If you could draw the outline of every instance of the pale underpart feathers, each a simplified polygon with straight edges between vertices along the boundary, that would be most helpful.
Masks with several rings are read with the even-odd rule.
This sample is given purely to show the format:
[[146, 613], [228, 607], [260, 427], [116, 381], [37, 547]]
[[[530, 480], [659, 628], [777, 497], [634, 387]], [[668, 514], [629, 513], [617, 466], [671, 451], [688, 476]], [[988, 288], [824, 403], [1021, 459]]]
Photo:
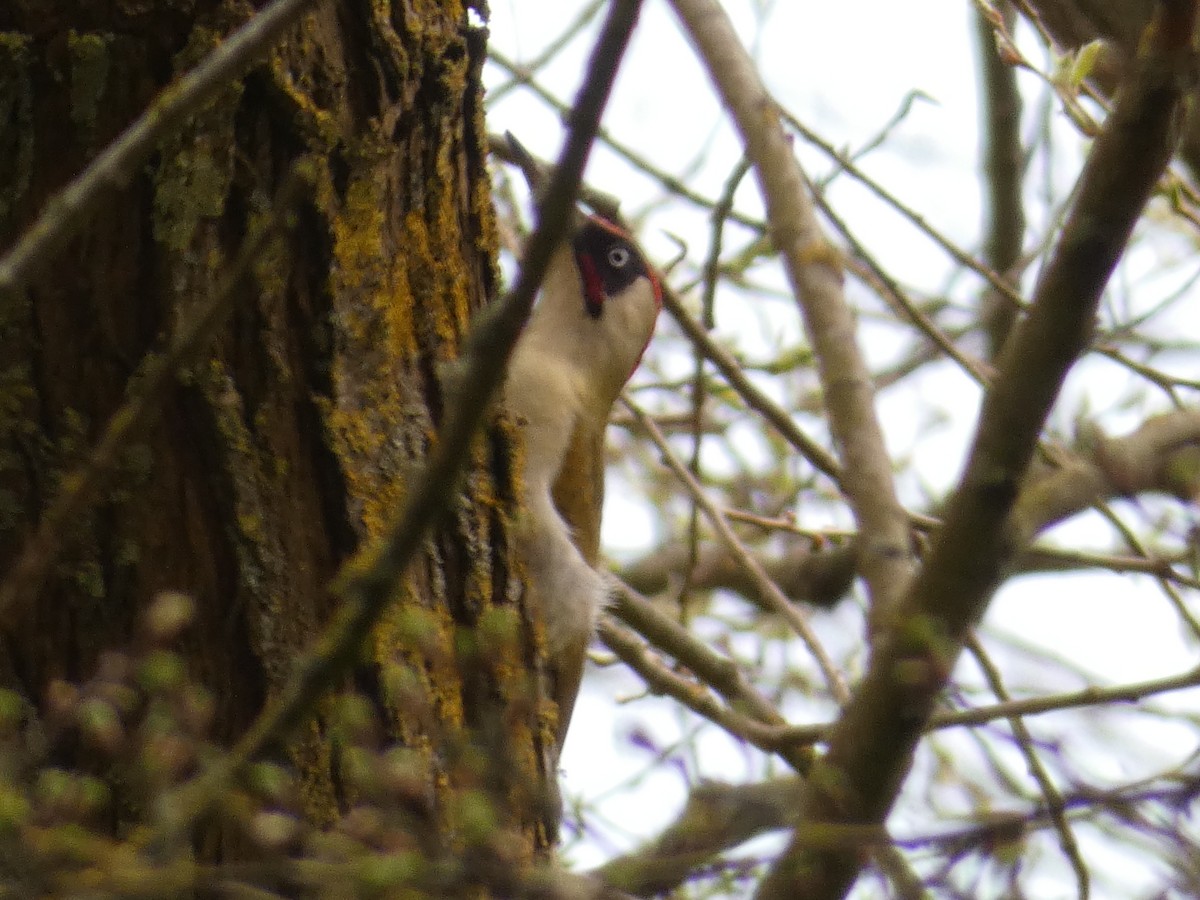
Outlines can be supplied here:
[[[577, 690], [587, 644], [609, 595], [606, 577], [586, 560], [596, 551], [576, 546], [575, 530], [597, 535], [603, 486], [587, 484], [588, 479], [602, 478], [602, 461], [578, 459], [578, 449], [602, 453], [604, 428], [616, 398], [636, 366], [651, 335], [660, 305], [659, 283], [628, 236], [605, 220], [589, 219], [555, 253], [534, 312], [516, 347], [505, 386], [505, 404], [523, 434], [522, 517], [519, 528], [520, 550], [534, 603], [544, 622], [550, 667], [554, 670], [562, 740]], [[560, 499], [565, 492], [584, 501], [570, 504], [575, 516], [595, 517], [593, 521], [567, 522], [551, 497], [557, 487]], [[577, 494], [569, 480], [579, 478]]]

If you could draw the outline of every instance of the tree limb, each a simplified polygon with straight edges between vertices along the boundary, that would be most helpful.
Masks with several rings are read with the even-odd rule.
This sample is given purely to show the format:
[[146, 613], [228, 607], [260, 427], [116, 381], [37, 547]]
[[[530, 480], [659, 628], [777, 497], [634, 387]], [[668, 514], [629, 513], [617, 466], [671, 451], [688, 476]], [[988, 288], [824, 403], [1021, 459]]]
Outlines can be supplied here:
[[[1068, 370], [1088, 344], [1101, 293], [1149, 196], [1171, 156], [1183, 103], [1191, 85], [1195, 1], [1161, 1], [1137, 64], [1094, 145], [1078, 183], [1075, 201], [1053, 254], [1039, 280], [1029, 313], [1013, 334], [1000, 359], [998, 375], [985, 401], [965, 472], [948, 505], [942, 529], [923, 568], [886, 628], [866, 675], [831, 735], [828, 755], [817, 762], [801, 793], [801, 820], [807, 825], [873, 825], [884, 821], [905, 778], [918, 741], [972, 628], [982, 615], [1015, 552], [1007, 525], [1044, 422]], [[862, 857], [852, 848], [819, 846], [798, 832], [759, 888], [760, 900], [799, 896], [821, 898], [843, 896], [857, 877]]]
[[[1039, 533], [1105, 501], [1159, 491], [1192, 502], [1200, 495], [1200, 410], [1185, 409], [1152, 417], [1128, 435], [1110, 439], [1089, 428], [1082, 446], [1056, 452], [1056, 467], [1045, 467], [1026, 479], [1007, 526], [1013, 551], [1012, 574], [1023, 574], [1091, 568], [1141, 572], [1174, 579], [1176, 575], [1168, 560], [1065, 551], [1035, 542]], [[855, 578], [856, 536], [836, 545], [815, 549], [808, 538], [800, 538], [783, 551], [753, 553], [766, 575], [791, 601], [821, 608], [833, 608], [845, 595]], [[764, 600], [744, 567], [717, 542], [703, 542], [691, 573], [690, 586], [698, 591], [730, 590], [758, 604]], [[664, 592], [689, 563], [687, 547], [671, 542], [620, 569], [621, 578], [641, 594], [652, 595]]]
[[841, 484], [863, 535], [859, 565], [877, 614], [889, 609], [902, 592], [911, 568], [908, 519], [895, 494], [891, 465], [874, 408], [873, 381], [857, 346], [855, 321], [843, 295], [839, 252], [829, 243], [816, 220], [808, 185], [781, 125], [779, 110], [764, 88], [727, 15], [714, 0], [672, 0], [677, 13], [742, 136], [766, 206], [772, 240], [781, 257], [816, 357], [831, 430], [842, 464]]
[[[1025, 227], [1025, 219], [1022, 192], [1021, 97], [1017, 84], [1015, 68], [1001, 57], [993, 29], [987, 17], [975, 10], [976, 39], [981, 71], [981, 98], [985, 120], [982, 154], [987, 193], [985, 260], [992, 270], [1009, 277], [1021, 258]], [[1018, 309], [998, 292], [991, 289], [982, 296], [980, 317], [989, 345], [989, 358], [996, 359], [1015, 322]], [[1004, 3], [1000, 13], [1008, 24], [1015, 18], [1012, 6]]]

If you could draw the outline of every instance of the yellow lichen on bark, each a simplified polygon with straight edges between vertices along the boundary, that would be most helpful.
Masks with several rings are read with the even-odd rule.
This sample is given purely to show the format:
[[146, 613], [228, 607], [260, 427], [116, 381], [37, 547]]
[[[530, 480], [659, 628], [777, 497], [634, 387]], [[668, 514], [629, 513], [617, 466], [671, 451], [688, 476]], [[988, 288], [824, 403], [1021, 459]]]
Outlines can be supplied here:
[[273, 85], [284, 94], [290, 103], [293, 122], [305, 136], [311, 150], [328, 151], [335, 147], [342, 134], [343, 130], [334, 113], [318, 105], [311, 96], [312, 84], [298, 84], [288, 66], [287, 59], [294, 55], [319, 52], [319, 45], [312, 39], [307, 19], [296, 36], [296, 44], [289, 47], [288, 58], [277, 48], [269, 58]]
[[402, 370], [416, 355], [418, 346], [411, 319], [412, 300], [407, 291], [406, 265], [403, 252], [389, 252], [385, 242], [385, 198], [380, 194], [381, 174], [370, 169], [349, 184], [343, 201], [336, 200], [329, 184], [322, 193], [333, 235], [333, 266], [329, 274], [330, 290], [334, 297], [334, 321], [337, 345], [333, 368], [335, 399], [326, 408], [326, 420], [343, 465], [347, 486], [359, 508], [359, 517], [365, 538], [377, 537], [403, 497], [402, 458], [395, 452], [392, 428], [403, 419], [405, 401], [401, 393]]

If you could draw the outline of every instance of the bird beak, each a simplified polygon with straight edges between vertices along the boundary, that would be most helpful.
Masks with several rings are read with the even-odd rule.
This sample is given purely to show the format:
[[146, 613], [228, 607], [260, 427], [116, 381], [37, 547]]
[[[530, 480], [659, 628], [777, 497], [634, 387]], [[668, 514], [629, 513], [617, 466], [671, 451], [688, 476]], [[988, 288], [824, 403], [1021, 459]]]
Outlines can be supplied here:
[[[538, 199], [547, 182], [547, 166], [532, 155], [511, 132], [506, 131], [505, 136], [513, 161], [520, 169], [533, 196]], [[574, 234], [586, 221], [586, 217], [577, 206], [573, 211], [568, 233]]]
[[592, 259], [588, 256], [576, 253], [575, 258], [582, 282], [585, 310], [591, 319], [596, 320], [601, 318], [605, 296], [603, 283]]
[[531, 193], [536, 197], [544, 187], [546, 179], [543, 166], [511, 132], [505, 131], [505, 137], [514, 161], [521, 170]]

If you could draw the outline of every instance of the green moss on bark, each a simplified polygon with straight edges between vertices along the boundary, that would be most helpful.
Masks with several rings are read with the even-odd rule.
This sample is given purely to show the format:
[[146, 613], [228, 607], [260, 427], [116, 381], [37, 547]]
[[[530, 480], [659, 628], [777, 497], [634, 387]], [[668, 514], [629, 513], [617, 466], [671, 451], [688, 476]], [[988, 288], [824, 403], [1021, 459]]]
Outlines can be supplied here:
[[29, 36], [14, 32], [0, 32], [0, 228], [5, 225], [16, 205], [30, 188], [35, 143], [32, 123], [33, 92], [31, 70], [33, 59]]
[[110, 49], [112, 40], [111, 34], [79, 33], [72, 29], [68, 31], [67, 42], [70, 64], [70, 113], [72, 120], [80, 130], [85, 143], [91, 143], [95, 133], [99, 108], [107, 89], [111, 63]]
[[[165, 143], [162, 149], [162, 161], [155, 174], [154, 215], [153, 224], [155, 237], [171, 255], [176, 264], [210, 270], [218, 269], [226, 260], [197, 251], [194, 238], [202, 222], [216, 220], [224, 211], [234, 172], [234, 121], [243, 91], [242, 82], [233, 82], [193, 116], [179, 134]], [[222, 35], [206, 28], [195, 28], [187, 45], [176, 57], [176, 71], [186, 71], [218, 45]]]

